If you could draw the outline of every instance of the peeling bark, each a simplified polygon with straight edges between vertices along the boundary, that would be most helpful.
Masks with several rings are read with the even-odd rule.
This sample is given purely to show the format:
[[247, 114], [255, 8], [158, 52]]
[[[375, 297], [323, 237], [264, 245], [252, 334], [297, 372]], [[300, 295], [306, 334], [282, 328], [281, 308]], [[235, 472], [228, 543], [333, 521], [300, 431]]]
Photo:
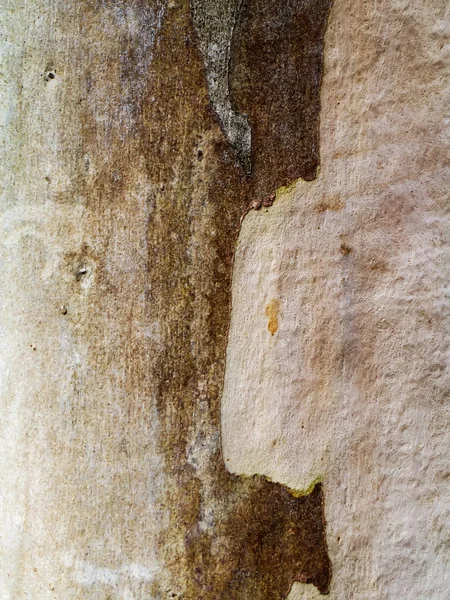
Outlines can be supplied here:
[[[234, 262], [232, 310], [222, 407], [222, 436], [224, 457], [230, 470], [237, 473], [264, 472], [296, 489], [307, 489], [314, 480], [321, 479], [326, 499], [327, 541], [333, 572], [329, 593], [330, 600], [448, 599], [450, 584], [448, 529], [450, 521], [449, 453], [450, 343], [449, 293], [450, 267], [450, 214], [449, 209], [450, 165], [450, 4], [444, 0], [389, 0], [375, 3], [335, 0], [327, 27], [321, 99], [321, 169], [318, 178], [278, 192], [270, 210], [250, 211], [243, 222]], [[295, 584], [289, 600], [318, 598], [317, 590]], [[275, 301], [278, 305], [276, 332], [273, 320]]]

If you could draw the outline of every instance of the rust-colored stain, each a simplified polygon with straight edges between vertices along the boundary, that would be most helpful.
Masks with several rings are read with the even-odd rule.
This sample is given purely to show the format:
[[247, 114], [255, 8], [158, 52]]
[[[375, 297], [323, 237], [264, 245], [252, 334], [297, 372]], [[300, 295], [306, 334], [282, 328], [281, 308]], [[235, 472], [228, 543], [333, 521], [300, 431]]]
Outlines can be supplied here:
[[269, 332], [273, 335], [277, 332], [279, 325], [278, 319], [279, 309], [279, 301], [274, 299], [267, 304], [265, 313], [268, 318], [268, 328]]
[[[262, 476], [242, 477], [228, 473], [220, 453], [220, 406], [230, 314], [233, 259], [242, 217], [253, 198], [264, 199], [269, 207], [277, 188], [298, 178], [314, 179], [319, 162], [319, 111], [323, 40], [331, 0], [244, 0], [238, 16], [230, 50], [230, 95], [239, 113], [248, 115], [252, 133], [252, 175], [245, 173], [222, 130], [210, 102], [206, 72], [187, 0], [165, 3], [154, 0], [153, 12], [142, 11], [151, 28], [158, 10], [164, 17], [148, 64], [142, 51], [125, 35], [119, 62], [112, 59], [103, 66], [127, 109], [117, 117], [133, 125], [117, 134], [107, 131], [88, 104], [81, 129], [86, 175], [78, 191], [88, 198], [94, 244], [99, 244], [100, 232], [105, 232], [106, 246], [128, 227], [120, 208], [130, 206], [129, 182], [145, 179], [151, 183], [146, 206], [148, 214], [145, 250], [136, 253], [144, 282], [138, 300], [127, 294], [126, 279], [118, 272], [114, 278], [99, 258], [93, 279], [99, 294], [83, 327], [100, 334], [106, 305], [118, 331], [126, 332], [118, 351], [126, 370], [127, 404], [110, 428], [122, 428], [132, 447], [127, 418], [146, 426], [153, 417], [147, 406], [150, 387], [156, 398], [158, 418], [158, 444], [164, 457], [164, 490], [162, 511], [170, 515], [156, 551], [164, 570], [139, 588], [144, 596], [157, 599], [210, 600], [285, 600], [294, 581], [312, 582], [325, 595], [330, 587], [331, 567], [327, 552], [322, 487], [319, 483], [304, 497]], [[159, 321], [158, 345], [147, 350], [140, 338], [131, 336], [137, 314]], [[118, 355], [99, 344], [90, 350], [103, 368], [113, 369]], [[268, 303], [269, 331], [274, 335], [278, 327], [278, 301]], [[96, 77], [88, 61], [85, 66], [86, 98], [95, 89]], [[82, 256], [74, 276], [76, 290], [89, 274]], [[93, 1], [86, 4], [94, 16], [104, 5]], [[138, 528], [145, 533], [147, 516], [143, 516]], [[105, 223], [109, 214], [119, 215]], [[147, 544], [144, 533], [139, 543]], [[117, 218], [123, 226], [119, 233]]]

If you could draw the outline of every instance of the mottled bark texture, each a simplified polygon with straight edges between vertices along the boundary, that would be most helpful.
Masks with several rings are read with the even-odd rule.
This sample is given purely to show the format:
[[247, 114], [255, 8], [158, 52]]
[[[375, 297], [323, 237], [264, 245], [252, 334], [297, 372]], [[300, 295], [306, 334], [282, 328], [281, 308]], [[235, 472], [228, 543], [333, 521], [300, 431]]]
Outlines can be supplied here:
[[[8, 472], [2, 518], [12, 525], [2, 548], [4, 598], [118, 599], [283, 600], [295, 581], [311, 582], [324, 594], [328, 590], [331, 570], [326, 548], [322, 486], [303, 496], [260, 475], [241, 477], [229, 473], [222, 462], [220, 443], [220, 404], [230, 310], [231, 273], [241, 217], [252, 198], [261, 198], [297, 178], [314, 179], [319, 160], [318, 125], [323, 42], [330, 0], [289, 1], [249, 0], [242, 3], [169, 1], [35, 1], [25, 5], [9, 1], [4, 10], [8, 56], [6, 68], [12, 111], [8, 124], [2, 254], [4, 262], [2, 327], [8, 342], [1, 351], [7, 368], [3, 396], [6, 418], [3, 428]], [[212, 71], [217, 68], [218, 88], [215, 92]], [[220, 22], [214, 14], [232, 15]]]
[[[151, 300], [156, 314], [164, 325], [163, 348], [153, 375], [159, 383], [157, 395], [158, 410], [161, 420], [161, 443], [165, 458], [168, 492], [166, 500], [171, 525], [163, 534], [167, 563], [176, 560], [176, 582], [171, 588], [182, 589], [187, 598], [285, 598], [294, 580], [309, 580], [326, 593], [331, 572], [325, 545], [321, 486], [308, 498], [298, 498], [279, 484], [268, 482], [264, 477], [242, 478], [227, 473], [220, 454], [220, 402], [230, 305], [231, 271], [240, 218], [246, 205], [256, 194], [265, 195], [293, 175], [310, 177], [317, 164], [318, 110], [311, 111], [310, 118], [291, 126], [292, 114], [301, 111], [302, 103], [311, 100], [318, 106], [322, 45], [328, 5], [318, 3], [287, 11], [280, 5], [278, 12], [278, 39], [286, 32], [298, 41], [279, 53], [287, 64], [301, 56], [307, 63], [301, 74], [286, 69], [280, 109], [272, 112], [272, 127], [268, 126], [273, 95], [269, 90], [266, 99], [256, 93], [249, 120], [252, 130], [265, 127], [267, 140], [255, 135], [252, 154], [265, 156], [265, 170], [259, 165], [254, 176], [246, 179], [226, 141], [215, 128], [196, 38], [185, 13], [181, 12], [162, 29], [160, 48], [153, 67], [159, 78], [154, 88], [155, 102], [144, 108], [145, 120], [155, 128], [153, 141], [164, 151], [148, 165], [165, 190], [156, 209], [161, 217], [149, 223], [149, 247], [159, 249], [151, 264], [152, 291]], [[243, 69], [231, 79], [232, 84], [245, 82], [249, 90], [259, 88], [261, 73], [268, 66], [257, 39], [266, 36], [266, 19], [261, 19], [262, 2], [246, 10], [256, 20], [252, 24], [255, 47], [236, 63]], [[287, 152], [268, 132], [283, 129], [287, 148], [289, 137], [302, 139], [309, 149], [305, 156]], [[308, 63], [301, 29], [293, 19], [292, 12], [303, 25], [314, 22], [310, 43], [316, 54]], [[248, 38], [249, 26], [240, 25], [245, 33], [235, 34], [230, 54], [237, 57]], [[299, 76], [309, 83], [311, 99], [297, 93]], [[176, 189], [171, 190], [173, 162], [181, 162]], [[275, 54], [276, 40], [268, 38], [267, 43]], [[266, 141], [273, 151], [263, 150]]]

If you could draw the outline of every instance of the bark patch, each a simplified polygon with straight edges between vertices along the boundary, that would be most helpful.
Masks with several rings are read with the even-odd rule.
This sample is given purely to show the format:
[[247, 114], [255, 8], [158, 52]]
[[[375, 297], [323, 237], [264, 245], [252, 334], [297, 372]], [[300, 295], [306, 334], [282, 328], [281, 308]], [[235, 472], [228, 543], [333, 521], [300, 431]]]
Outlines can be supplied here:
[[[155, 549], [161, 568], [138, 592], [154, 599], [179, 598], [186, 600], [284, 600], [294, 581], [311, 581], [323, 594], [328, 591], [331, 569], [326, 547], [322, 488], [319, 484], [305, 497], [260, 475], [249, 477], [233, 475], [225, 468], [220, 449], [220, 407], [230, 315], [233, 259], [242, 217], [253, 200], [252, 208], [270, 207], [275, 189], [300, 177], [314, 178], [318, 161], [318, 119], [323, 40], [329, 0], [310, 2], [247, 2], [225, 14], [224, 31], [211, 11], [223, 3], [181, 1], [146, 5], [141, 20], [148, 22], [147, 33], [130, 23], [131, 37], [124, 36], [120, 61], [108, 60], [106, 82], [117, 93], [108, 101], [92, 88], [97, 81], [86, 71], [86, 98], [92, 97], [83, 122], [83, 140], [86, 155], [96, 170], [86, 186], [93, 218], [92, 238], [98, 240], [98, 229], [107, 231], [105, 244], [113, 250], [117, 233], [116, 219], [110, 220], [110, 234], [105, 225], [105, 215], [127, 213], [138, 181], [146, 181], [146, 257], [140, 251], [134, 277], [140, 282], [138, 298], [126, 293], [125, 275], [119, 270], [115, 279], [99, 261], [93, 282], [98, 290], [98, 323], [102, 323], [105, 297], [115, 309], [110, 318], [118, 332], [124, 332], [121, 347], [127, 364], [127, 403], [121, 414], [140, 414], [140, 424], [155, 433], [163, 458], [160, 504], [161, 514], [168, 516]], [[245, 115], [252, 129], [252, 174], [236, 146], [218, 107], [221, 101], [236, 115]], [[140, 339], [130, 342], [137, 318], [157, 323], [157, 338], [148, 349]], [[210, 70], [222, 64], [221, 95], [214, 95]], [[116, 358], [108, 348], [98, 347], [98, 357], [110, 351], [104, 369], [113, 371]], [[140, 527], [143, 532], [156, 530], [143, 508]], [[126, 19], [119, 6], [107, 13], [109, 19]], [[155, 401], [158, 426], [151, 428], [152, 413], [147, 406]], [[99, 120], [97, 103], [110, 111], [111, 118]], [[219, 61], [207, 53], [217, 41]], [[105, 10], [103, 3], [92, 4], [93, 15]], [[143, 55], [141, 36], [148, 38], [148, 51]], [[276, 331], [276, 314], [271, 317], [271, 333]], [[139, 544], [156, 544], [142, 535]], [[81, 273], [78, 288], [88, 276]], [[130, 429], [124, 419], [124, 433]]]
[[[220, 405], [230, 313], [232, 266], [241, 220], [252, 198], [270, 198], [272, 204], [274, 190], [298, 177], [314, 178], [318, 162], [318, 119], [323, 37], [329, 3], [244, 2], [239, 15], [230, 8], [222, 32], [218, 20], [207, 22], [212, 3], [193, 2], [193, 19], [182, 5], [171, 12], [162, 31], [155, 60], [152, 100], [144, 109], [148, 169], [161, 186], [149, 231], [148, 245], [151, 250], [152, 305], [162, 324], [163, 349], [152, 375], [159, 383], [157, 398], [162, 427], [160, 443], [166, 458], [167, 504], [171, 519], [161, 542], [170, 570], [169, 592], [187, 600], [284, 600], [295, 580], [313, 583], [323, 594], [328, 592], [331, 569], [326, 547], [322, 488], [319, 483], [307, 497], [258, 475], [242, 478], [227, 471], [220, 452]], [[211, 90], [211, 70], [218, 65], [205, 55], [215, 38], [226, 53], [231, 32], [230, 55], [231, 69], [221, 91], [234, 92], [228, 99], [240, 114], [248, 114], [253, 134], [253, 172], [248, 176], [217, 108], [218, 97]], [[270, 303], [269, 330], [273, 335], [278, 327], [278, 303]], [[155, 597], [165, 598], [161, 583], [155, 585]], [[228, 59], [221, 66], [228, 69]]]

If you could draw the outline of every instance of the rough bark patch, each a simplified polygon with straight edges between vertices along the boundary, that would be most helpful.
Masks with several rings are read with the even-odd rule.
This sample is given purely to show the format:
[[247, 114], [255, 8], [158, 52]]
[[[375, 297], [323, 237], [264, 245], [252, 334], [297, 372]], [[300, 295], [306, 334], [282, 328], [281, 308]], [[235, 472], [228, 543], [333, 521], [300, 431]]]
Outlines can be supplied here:
[[[294, 580], [314, 583], [322, 593], [327, 593], [331, 570], [326, 548], [322, 488], [318, 484], [309, 496], [301, 497], [285, 487], [258, 475], [248, 478], [229, 474], [220, 453], [220, 402], [230, 310], [232, 263], [241, 217], [250, 198], [266, 194], [295, 177], [313, 178], [318, 164], [317, 138], [322, 42], [329, 2], [301, 11], [279, 5], [270, 11], [268, 3], [247, 5], [239, 26], [240, 35], [233, 40], [234, 88], [248, 111], [255, 131], [255, 170], [251, 178], [245, 175], [216, 120], [208, 91], [205, 69], [186, 5], [173, 9], [165, 21], [155, 58], [151, 101], [144, 104], [144, 125], [141, 138], [152, 180], [159, 182], [160, 188], [148, 235], [151, 288], [148, 299], [161, 323], [163, 349], [153, 368], [153, 376], [159, 383], [157, 398], [162, 427], [160, 444], [166, 458], [167, 503], [171, 523], [160, 539], [168, 568], [165, 583], [155, 582], [153, 593], [158, 597], [182, 597], [190, 600], [285, 599]], [[288, 40], [278, 49], [282, 64], [276, 64], [276, 36]], [[267, 35], [271, 51], [261, 54], [261, 37]], [[280, 87], [279, 99], [269, 83], [274, 79]], [[257, 88], [254, 103], [247, 103], [252, 90]], [[244, 78], [250, 77], [252, 85], [244, 89]], [[257, 80], [266, 77], [264, 90]]]

